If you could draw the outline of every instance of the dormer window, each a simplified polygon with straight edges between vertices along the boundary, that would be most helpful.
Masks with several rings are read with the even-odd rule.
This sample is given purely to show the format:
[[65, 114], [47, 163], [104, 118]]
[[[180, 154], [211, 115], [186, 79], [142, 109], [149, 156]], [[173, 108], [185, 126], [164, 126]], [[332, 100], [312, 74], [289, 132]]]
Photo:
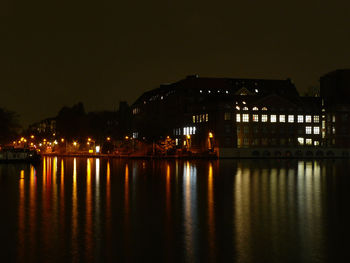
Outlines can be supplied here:
[[267, 108], [265, 107], [262, 108], [263, 111], [267, 111]]
[[252, 107], [254, 108], [251, 110], [256, 111], [259, 109], [257, 107]]
[[243, 110], [248, 110], [248, 107], [243, 107]]

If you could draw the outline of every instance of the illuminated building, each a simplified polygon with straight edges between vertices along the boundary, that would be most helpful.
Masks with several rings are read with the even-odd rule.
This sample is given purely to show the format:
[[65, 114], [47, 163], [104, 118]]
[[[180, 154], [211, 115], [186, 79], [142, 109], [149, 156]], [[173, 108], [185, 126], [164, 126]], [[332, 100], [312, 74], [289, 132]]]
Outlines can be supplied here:
[[133, 133], [136, 139], [152, 141], [169, 136], [176, 138], [177, 146], [188, 149], [193, 152], [209, 152], [214, 151], [220, 154], [229, 152], [235, 149], [246, 148], [317, 147], [323, 145], [322, 134], [322, 124], [321, 99], [317, 97], [301, 97], [291, 80], [240, 79], [220, 78], [203, 78], [196, 76], [191, 76], [172, 84], [163, 85], [158, 88], [145, 93], [132, 105], [133, 121]]

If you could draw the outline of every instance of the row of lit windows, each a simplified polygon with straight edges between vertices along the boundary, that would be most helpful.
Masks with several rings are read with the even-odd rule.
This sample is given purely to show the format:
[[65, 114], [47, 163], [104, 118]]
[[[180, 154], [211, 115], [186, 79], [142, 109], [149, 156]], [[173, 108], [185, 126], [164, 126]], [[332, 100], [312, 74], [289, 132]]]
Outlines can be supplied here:
[[140, 113], [140, 109], [138, 108], [134, 108], [132, 111], [133, 115], [135, 115], [139, 113]]
[[183, 135], [192, 135], [196, 134], [196, 127], [184, 127], [183, 130]]
[[[256, 114], [251, 114], [251, 121], [254, 122], [260, 122], [258, 121], [264, 122], [268, 122], [268, 118], [271, 123], [281, 122], [279, 123], [285, 123], [286, 121], [289, 123], [294, 123], [295, 121], [295, 116], [293, 115], [277, 115], [271, 114], [273, 115], [261, 114], [262, 115]], [[297, 115], [297, 122], [300, 123], [304, 123], [305, 119], [305, 123], [312, 123], [312, 116], [310, 115], [304, 115], [306, 116], [301, 115]], [[250, 122], [250, 114], [236, 114], [236, 122]], [[317, 114], [313, 116], [313, 121], [314, 123], [318, 123], [320, 122], [320, 118]], [[225, 115], [225, 120], [227, 120], [226, 116], [226, 112]]]
[[[269, 139], [271, 138], [262, 138], [261, 140], [257, 138], [252, 139], [246, 138], [240, 139], [242, 138], [237, 138], [237, 142], [238, 146], [242, 146], [242, 145], [246, 146], [253, 145], [277, 145], [279, 142], [279, 145], [283, 145], [290, 144], [292, 143], [293, 139], [290, 138], [288, 141], [285, 139], [279, 139], [279, 140], [275, 138]], [[298, 137], [297, 140], [299, 145], [310, 145], [319, 146], [320, 142], [317, 140], [313, 140], [309, 138]]]
[[[253, 111], [257, 111], [260, 109], [257, 107], [253, 107], [252, 109]], [[245, 105], [242, 109], [242, 110], [246, 111], [244, 110], [248, 110], [250, 109], [246, 106]], [[241, 110], [241, 107], [237, 105], [235, 108], [237, 109], [235, 110]], [[266, 107], [262, 107], [261, 111], [262, 110], [263, 111], [267, 111], [267, 108]], [[242, 103], [245, 104], [245, 102]]]
[[208, 114], [202, 114], [198, 115], [194, 115], [192, 116], [193, 120], [193, 123], [195, 123], [208, 122]]
[[[306, 126], [305, 129], [305, 134], [316, 134], [316, 135], [320, 134], [320, 127], [316, 126], [312, 127], [313, 126]], [[274, 130], [276, 129], [267, 129], [267, 127], [263, 127], [263, 133], [267, 133], [265, 132], [270, 131], [273, 133], [277, 132]], [[250, 130], [248, 126], [244, 126], [243, 128], [243, 132], [245, 133], [249, 133], [249, 129]], [[252, 130], [254, 133], [258, 133], [259, 131], [258, 127], [254, 127], [254, 129]], [[241, 128], [239, 125], [237, 128], [237, 133], [239, 133], [241, 132]], [[280, 128], [279, 131], [279, 133], [284, 133], [285, 131], [285, 129]], [[304, 131], [299, 129], [297, 133], [302, 134], [303, 132]], [[292, 132], [295, 130], [291, 129], [287, 129]]]

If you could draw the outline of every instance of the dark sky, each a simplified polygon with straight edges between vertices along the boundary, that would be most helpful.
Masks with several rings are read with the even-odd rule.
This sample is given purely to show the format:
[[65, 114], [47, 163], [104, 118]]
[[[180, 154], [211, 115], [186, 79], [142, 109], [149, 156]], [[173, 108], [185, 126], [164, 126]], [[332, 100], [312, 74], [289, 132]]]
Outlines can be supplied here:
[[88, 111], [115, 108], [120, 100], [126, 100], [131, 104], [142, 92], [156, 87], [161, 83], [173, 82], [192, 74], [215, 77], [274, 78], [292, 78], [300, 92], [318, 83], [319, 77], [326, 72], [339, 68], [350, 68], [350, 1], [340, 0], [319, 1], [313, 0], [224, 0], [209, 1], [197, 0], [124, 0], [99, 1], [53, 0], [0, 0], [0, 106], [16, 111], [21, 115], [21, 120], [24, 125], [56, 114], [61, 107], [82, 101]]

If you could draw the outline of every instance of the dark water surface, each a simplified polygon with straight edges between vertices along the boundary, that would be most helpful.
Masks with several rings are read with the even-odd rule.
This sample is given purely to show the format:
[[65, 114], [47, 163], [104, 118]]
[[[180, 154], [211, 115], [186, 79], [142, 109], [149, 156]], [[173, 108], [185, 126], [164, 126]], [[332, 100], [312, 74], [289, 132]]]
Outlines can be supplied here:
[[349, 254], [350, 165], [350, 161], [281, 161], [277, 160], [259, 161], [248, 160], [244, 161], [229, 160], [213, 161], [162, 161], [116, 160], [74, 158], [46, 158], [37, 167], [27, 164], [0, 164], [0, 204], [1, 248], [0, 262], [221, 262], [350, 262]]

